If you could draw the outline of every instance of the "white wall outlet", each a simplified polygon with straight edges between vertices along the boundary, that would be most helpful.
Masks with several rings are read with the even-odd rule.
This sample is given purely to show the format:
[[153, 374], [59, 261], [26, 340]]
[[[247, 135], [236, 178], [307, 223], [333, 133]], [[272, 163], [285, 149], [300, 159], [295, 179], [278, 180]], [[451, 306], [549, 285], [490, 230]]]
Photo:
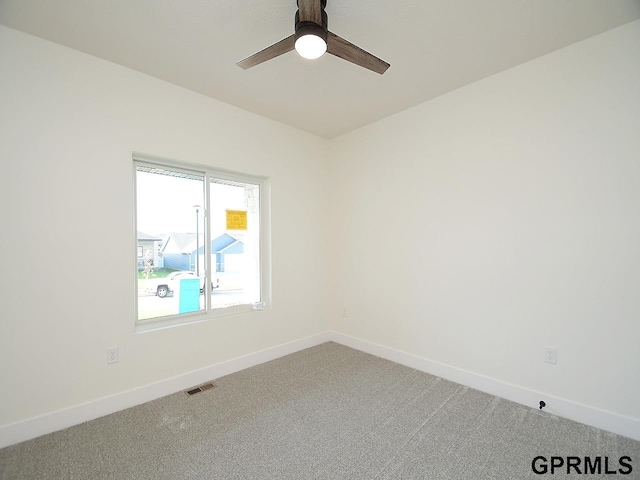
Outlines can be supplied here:
[[555, 347], [545, 346], [545, 353], [544, 360], [546, 363], [553, 364], [557, 364], [557, 348]]
[[346, 307], [342, 307], [342, 316], [343, 318], [347, 318], [347, 312]]
[[119, 360], [119, 351], [118, 347], [114, 347], [107, 350], [107, 364], [113, 364], [118, 362]]

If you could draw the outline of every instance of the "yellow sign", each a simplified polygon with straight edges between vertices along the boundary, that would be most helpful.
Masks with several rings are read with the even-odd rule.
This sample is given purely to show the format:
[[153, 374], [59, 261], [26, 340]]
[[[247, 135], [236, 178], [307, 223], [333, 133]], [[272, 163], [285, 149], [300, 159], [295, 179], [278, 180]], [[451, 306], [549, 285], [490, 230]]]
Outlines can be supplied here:
[[247, 230], [247, 211], [237, 210], [226, 210], [226, 226], [227, 230]]

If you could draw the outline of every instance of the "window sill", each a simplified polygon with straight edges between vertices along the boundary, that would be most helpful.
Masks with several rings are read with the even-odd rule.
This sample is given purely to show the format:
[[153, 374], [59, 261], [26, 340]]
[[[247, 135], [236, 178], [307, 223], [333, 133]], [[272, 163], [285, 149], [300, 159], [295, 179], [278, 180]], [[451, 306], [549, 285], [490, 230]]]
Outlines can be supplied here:
[[202, 311], [185, 314], [162, 317], [154, 319], [142, 320], [137, 321], [134, 329], [134, 333], [139, 334], [151, 332], [177, 327], [196, 324], [214, 320], [224, 317], [241, 315], [263, 310], [267, 308], [256, 308], [249, 304], [245, 304], [212, 310], [208, 312]]

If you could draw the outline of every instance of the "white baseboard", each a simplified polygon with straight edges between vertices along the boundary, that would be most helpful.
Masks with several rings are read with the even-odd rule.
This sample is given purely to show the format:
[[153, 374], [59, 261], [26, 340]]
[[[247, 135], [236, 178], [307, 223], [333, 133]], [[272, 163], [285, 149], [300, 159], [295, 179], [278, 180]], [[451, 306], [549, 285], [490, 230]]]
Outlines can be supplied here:
[[43, 415], [6, 425], [0, 427], [0, 448], [2, 448], [60, 430], [128, 408], [168, 395], [211, 380], [326, 342], [330, 340], [330, 334], [326, 332], [297, 340], [233, 359], [155, 383]]
[[543, 411], [637, 440], [640, 440], [640, 420], [624, 416], [543, 393], [484, 376], [371, 342], [337, 332], [331, 331], [328, 338], [335, 342], [448, 380], [524, 405], [537, 408], [541, 399], [547, 404]]
[[328, 341], [332, 341], [449, 380], [537, 409], [540, 399], [548, 403], [544, 411], [640, 441], [640, 420], [616, 414], [494, 379], [371, 342], [337, 332], [330, 331], [297, 340], [223, 362], [159, 382], [36, 417], [6, 425], [0, 427], [0, 449], [5, 447], [147, 402], [188, 388]]

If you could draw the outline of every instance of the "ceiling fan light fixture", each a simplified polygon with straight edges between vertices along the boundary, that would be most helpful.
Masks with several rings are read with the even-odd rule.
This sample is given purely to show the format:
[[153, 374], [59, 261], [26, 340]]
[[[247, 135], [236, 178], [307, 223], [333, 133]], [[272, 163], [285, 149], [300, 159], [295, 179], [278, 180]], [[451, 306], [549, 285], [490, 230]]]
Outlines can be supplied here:
[[327, 30], [321, 26], [312, 22], [296, 22], [295, 39], [295, 49], [300, 56], [307, 59], [316, 59], [322, 56], [327, 50]]
[[295, 43], [295, 48], [297, 52], [301, 57], [312, 60], [321, 57], [327, 50], [327, 44], [325, 40], [318, 36], [312, 33], [311, 33], [298, 37]]

